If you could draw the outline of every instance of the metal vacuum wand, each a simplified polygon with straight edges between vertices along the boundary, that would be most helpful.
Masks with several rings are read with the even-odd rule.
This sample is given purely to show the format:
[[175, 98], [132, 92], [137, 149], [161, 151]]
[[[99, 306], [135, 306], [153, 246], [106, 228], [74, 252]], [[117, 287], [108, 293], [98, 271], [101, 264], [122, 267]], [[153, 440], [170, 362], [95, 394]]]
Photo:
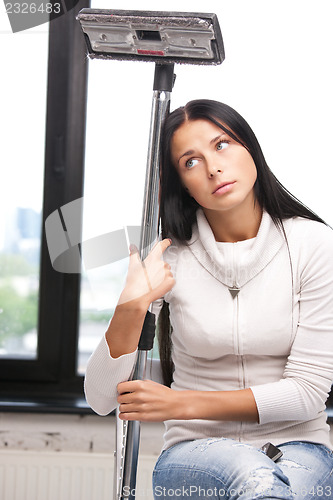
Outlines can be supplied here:
[[[145, 258], [156, 241], [158, 236], [158, 229], [159, 215], [158, 210], [159, 182], [160, 144], [162, 124], [165, 117], [169, 111], [171, 93], [174, 81], [174, 64], [156, 64], [155, 69], [154, 87], [147, 161], [146, 180], [141, 229], [140, 253], [141, 259]], [[127, 492], [131, 493], [125, 498], [134, 499], [134, 493], [136, 482], [136, 478], [138, 454], [138, 445], [140, 437], [140, 423], [136, 421], [130, 421], [124, 424], [124, 430], [123, 434], [127, 433], [127, 437], [124, 441], [127, 449], [120, 454], [124, 455], [123, 478], [118, 478], [120, 487], [117, 493], [119, 499], [124, 498], [122, 493]], [[147, 352], [152, 348], [155, 331], [155, 316], [149, 312], [146, 318], [151, 326], [151, 333], [141, 335], [138, 350], [138, 354], [135, 368], [131, 380], [143, 380], [146, 374]]]

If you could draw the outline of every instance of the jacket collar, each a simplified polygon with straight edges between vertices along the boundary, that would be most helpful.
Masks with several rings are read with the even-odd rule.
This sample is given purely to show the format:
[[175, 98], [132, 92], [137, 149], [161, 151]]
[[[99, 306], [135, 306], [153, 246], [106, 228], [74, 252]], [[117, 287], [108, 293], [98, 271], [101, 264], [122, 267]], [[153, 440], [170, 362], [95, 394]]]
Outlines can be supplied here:
[[[268, 213], [264, 210], [258, 233], [251, 246], [242, 246], [242, 242], [234, 243], [219, 244], [215, 241], [214, 234], [201, 208], [197, 212], [197, 222], [193, 229], [192, 239], [189, 242], [189, 248], [195, 257], [203, 267], [219, 281], [229, 287], [234, 287], [241, 288], [261, 271], [275, 256], [286, 242], [282, 230], [276, 226]], [[286, 219], [283, 224], [287, 235], [292, 223], [292, 219]]]

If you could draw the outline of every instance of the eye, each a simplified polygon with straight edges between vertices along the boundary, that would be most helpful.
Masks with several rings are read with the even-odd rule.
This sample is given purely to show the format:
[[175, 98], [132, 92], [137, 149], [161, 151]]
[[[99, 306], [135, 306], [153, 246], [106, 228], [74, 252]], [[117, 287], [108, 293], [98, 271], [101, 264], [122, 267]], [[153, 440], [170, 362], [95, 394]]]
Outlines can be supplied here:
[[198, 162], [198, 160], [194, 159], [190, 159], [188, 160], [187, 160], [185, 164], [186, 168], [190, 169], [194, 167]]
[[219, 151], [224, 149], [229, 145], [229, 141], [225, 140], [221, 140], [217, 143], [216, 147], [216, 151], [217, 150]]

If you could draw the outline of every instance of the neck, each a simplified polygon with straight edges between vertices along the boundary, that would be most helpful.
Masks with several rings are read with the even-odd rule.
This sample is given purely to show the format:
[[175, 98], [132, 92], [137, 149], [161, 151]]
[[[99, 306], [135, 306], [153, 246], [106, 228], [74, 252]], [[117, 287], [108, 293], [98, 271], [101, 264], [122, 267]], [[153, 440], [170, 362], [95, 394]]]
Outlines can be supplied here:
[[257, 202], [252, 206], [252, 210], [245, 210], [241, 207], [226, 211], [211, 211], [203, 208], [203, 210], [213, 232], [216, 241], [221, 242], [234, 242], [246, 240], [255, 237], [258, 232], [262, 216], [262, 209]]

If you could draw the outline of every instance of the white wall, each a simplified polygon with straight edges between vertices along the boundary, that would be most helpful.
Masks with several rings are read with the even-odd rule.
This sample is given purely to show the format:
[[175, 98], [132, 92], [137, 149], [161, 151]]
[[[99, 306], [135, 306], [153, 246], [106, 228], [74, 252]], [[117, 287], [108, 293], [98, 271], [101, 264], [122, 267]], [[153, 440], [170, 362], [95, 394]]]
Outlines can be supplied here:
[[[113, 496], [113, 477], [115, 438], [115, 420], [113, 416], [103, 418], [96, 416], [19, 414], [15, 413], [0, 413], [0, 500], [110, 500]], [[151, 485], [151, 477], [153, 468], [162, 446], [163, 423], [141, 425], [140, 454], [137, 479], [137, 494], [147, 500], [152, 500]]]

